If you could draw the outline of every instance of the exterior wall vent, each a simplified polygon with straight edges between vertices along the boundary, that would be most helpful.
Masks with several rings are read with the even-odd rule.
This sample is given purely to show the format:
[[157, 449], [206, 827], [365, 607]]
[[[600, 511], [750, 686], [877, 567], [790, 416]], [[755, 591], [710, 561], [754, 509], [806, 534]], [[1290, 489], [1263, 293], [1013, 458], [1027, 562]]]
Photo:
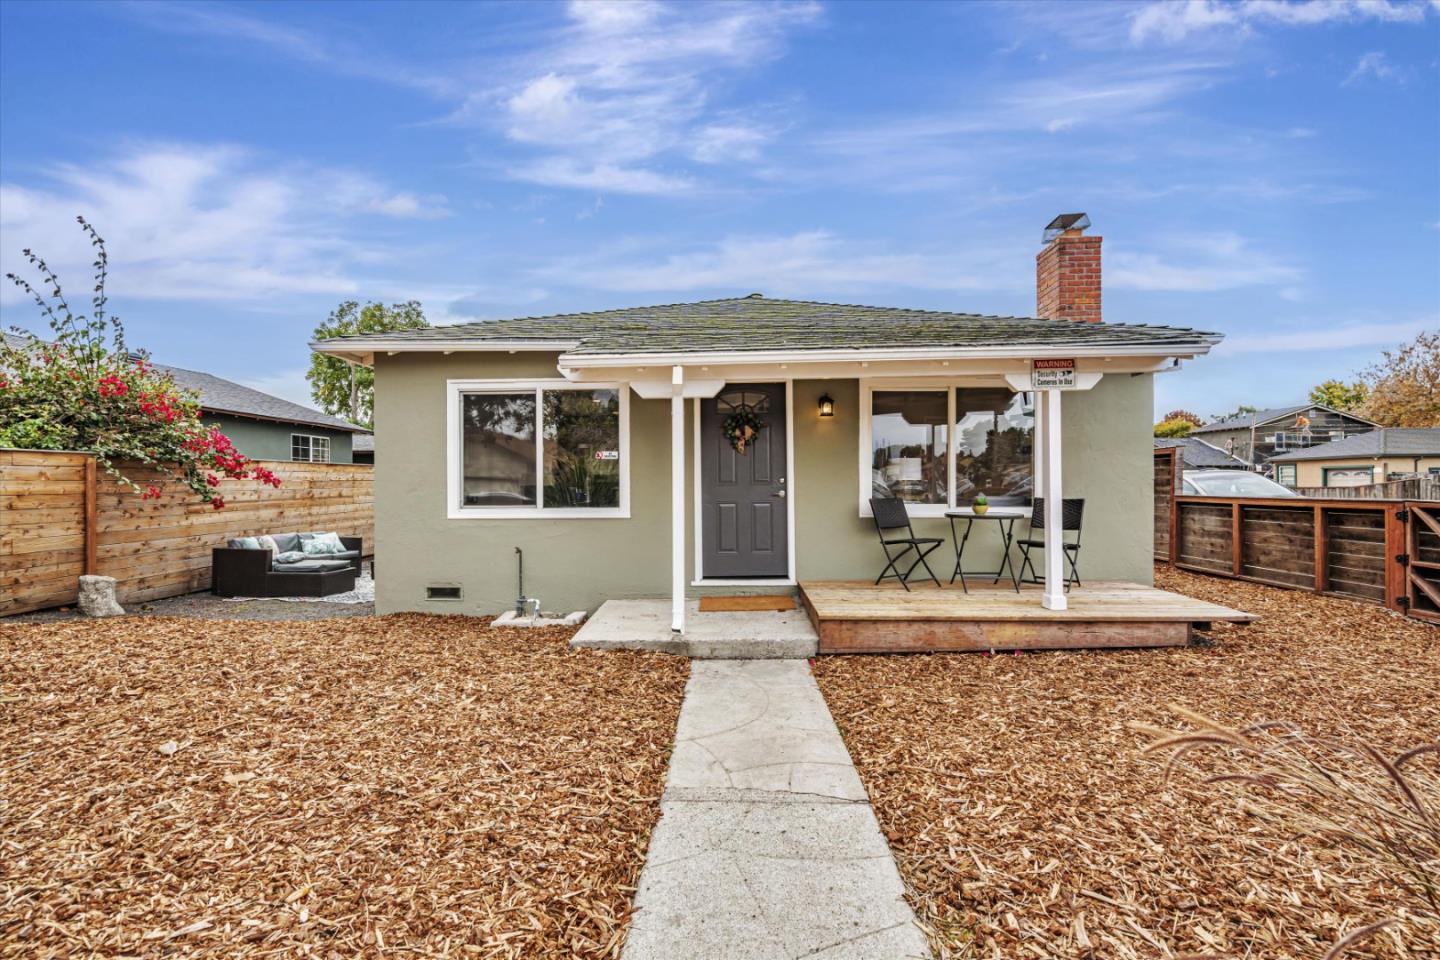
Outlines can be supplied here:
[[426, 600], [462, 600], [463, 591], [461, 586], [452, 584], [432, 584], [426, 586]]

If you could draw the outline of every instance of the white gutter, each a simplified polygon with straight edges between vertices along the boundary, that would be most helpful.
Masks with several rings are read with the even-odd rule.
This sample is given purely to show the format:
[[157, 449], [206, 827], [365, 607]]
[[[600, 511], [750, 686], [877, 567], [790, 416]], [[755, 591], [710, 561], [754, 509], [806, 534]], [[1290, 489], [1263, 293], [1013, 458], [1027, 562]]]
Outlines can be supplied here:
[[1026, 360], [1037, 357], [1181, 357], [1188, 358], [1208, 353], [1217, 340], [1184, 344], [1147, 344], [1102, 346], [1026, 346], [1022, 344], [979, 348], [953, 347], [916, 348], [850, 348], [817, 350], [641, 353], [621, 354], [562, 354], [558, 360], [562, 366], [579, 369], [595, 367], [746, 364], [852, 362], [960, 359], [999, 359]]

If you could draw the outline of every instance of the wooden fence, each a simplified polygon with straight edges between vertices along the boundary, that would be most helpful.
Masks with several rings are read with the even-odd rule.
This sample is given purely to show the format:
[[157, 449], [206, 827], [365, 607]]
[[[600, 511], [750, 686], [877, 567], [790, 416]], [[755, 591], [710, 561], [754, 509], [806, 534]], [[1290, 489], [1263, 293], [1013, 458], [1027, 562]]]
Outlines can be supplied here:
[[1440, 501], [1440, 480], [1425, 478], [1411, 478], [1350, 487], [1299, 487], [1294, 490], [1299, 496], [1332, 499], [1376, 499], [1430, 501]]
[[[120, 602], [135, 603], [209, 588], [212, 548], [235, 536], [306, 530], [328, 530], [364, 538], [367, 553], [374, 548], [373, 466], [368, 465], [265, 462], [283, 481], [278, 489], [247, 481], [223, 481], [219, 491], [228, 506], [218, 511], [171, 485], [162, 500], [146, 501], [99, 470], [92, 456], [82, 453], [0, 450], [0, 616], [75, 603], [79, 576], [87, 572], [116, 577]], [[126, 474], [143, 485], [150, 475], [141, 470]]]
[[1309, 499], [1239, 499], [1181, 495], [1173, 498], [1169, 515], [1168, 559], [1174, 566], [1210, 574], [1378, 603], [1423, 619], [1440, 622], [1440, 502]]

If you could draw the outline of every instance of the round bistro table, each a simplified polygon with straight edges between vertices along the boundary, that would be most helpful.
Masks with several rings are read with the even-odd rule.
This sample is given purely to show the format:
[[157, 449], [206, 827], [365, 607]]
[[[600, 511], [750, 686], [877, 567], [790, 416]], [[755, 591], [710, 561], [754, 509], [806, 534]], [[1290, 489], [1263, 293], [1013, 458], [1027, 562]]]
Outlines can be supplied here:
[[[1016, 593], [1020, 592], [1020, 583], [1010, 555], [1011, 546], [1014, 538], [1013, 529], [1015, 521], [1028, 518], [1028, 514], [1021, 509], [992, 507], [985, 514], [977, 514], [971, 509], [948, 510], [945, 515], [950, 524], [955, 553], [955, 567], [950, 580], [952, 584], [957, 576], [961, 579], [962, 587], [968, 593], [963, 566], [963, 554], [975, 521], [995, 521], [1003, 544], [1003, 561], [996, 571], [970, 571], [973, 576], [993, 576], [993, 583], [997, 583], [1008, 572]], [[957, 532], [956, 521], [962, 519], [967, 522], [963, 532]]]

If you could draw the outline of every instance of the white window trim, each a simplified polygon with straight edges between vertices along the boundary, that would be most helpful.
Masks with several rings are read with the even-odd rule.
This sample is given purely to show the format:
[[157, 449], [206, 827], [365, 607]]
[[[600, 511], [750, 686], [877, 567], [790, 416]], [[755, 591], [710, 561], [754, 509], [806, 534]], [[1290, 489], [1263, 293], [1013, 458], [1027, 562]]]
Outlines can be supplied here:
[[[290, 433], [291, 462], [330, 463], [332, 450], [330, 437], [323, 435], [315, 435], [300, 433]], [[305, 460], [298, 460], [295, 456], [295, 440], [302, 437], [309, 441], [309, 457]], [[316, 441], [323, 442], [325, 449], [325, 457], [322, 461], [315, 459]]]
[[[859, 383], [859, 516], [864, 520], [872, 517], [868, 499], [872, 496], [873, 452], [873, 393], [877, 391], [945, 391], [947, 396], [947, 504], [926, 504], [906, 503], [907, 513], [913, 518], [943, 518], [949, 510], [963, 509], [955, 503], [956, 459], [956, 388], [1010, 387], [1003, 377], [952, 377], [948, 378], [862, 378]], [[1032, 444], [1032, 476], [1038, 476], [1038, 465], [1035, 459], [1037, 447]]]
[[[562, 379], [523, 380], [505, 379], [465, 380], [447, 380], [446, 419], [446, 517], [457, 520], [477, 520], [628, 519], [630, 515], [630, 429], [628, 385], [616, 382], [576, 383]], [[543, 449], [544, 412], [540, 391], [589, 391], [607, 389], [617, 391], [619, 399], [619, 507], [543, 507], [544, 468]], [[536, 470], [538, 503], [533, 506], [463, 506], [460, 497], [463, 486], [462, 402], [465, 394], [499, 393], [536, 392]]]

